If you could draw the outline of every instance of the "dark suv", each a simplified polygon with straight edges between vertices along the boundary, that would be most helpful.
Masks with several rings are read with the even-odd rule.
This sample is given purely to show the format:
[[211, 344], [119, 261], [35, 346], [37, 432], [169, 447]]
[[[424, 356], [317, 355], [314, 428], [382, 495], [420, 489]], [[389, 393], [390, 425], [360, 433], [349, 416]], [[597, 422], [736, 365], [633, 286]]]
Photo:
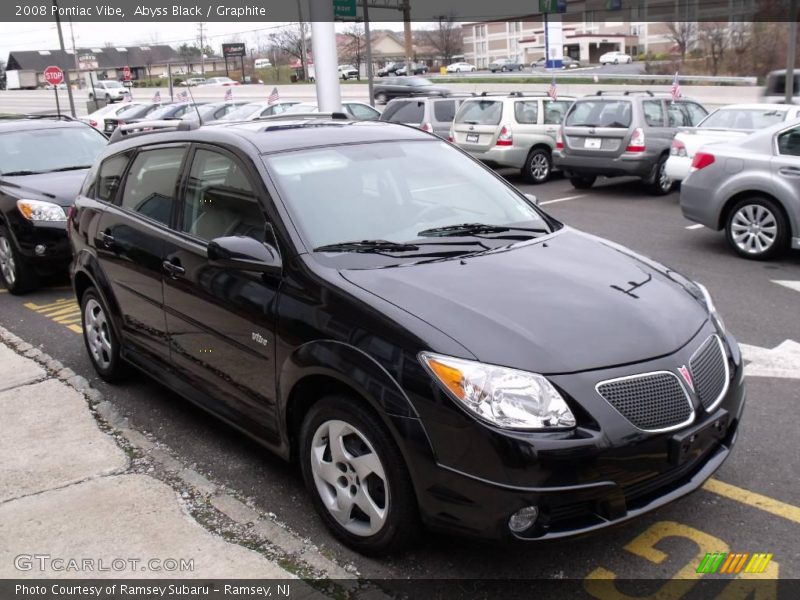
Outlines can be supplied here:
[[537, 540], [589, 532], [639, 515], [697, 489], [725, 460], [735, 439], [745, 399], [741, 354], [703, 287], [628, 250], [560, 224], [490, 170], [448, 142], [417, 129], [389, 123], [289, 116], [262, 121], [138, 135], [111, 143], [87, 177], [69, 224], [74, 251], [73, 284], [82, 311], [85, 344], [95, 369], [105, 380], [118, 380], [131, 363], [287, 459], [296, 459], [320, 516], [341, 540], [366, 554], [398, 551], [421, 532], [421, 525], [495, 538]]
[[679, 126], [696, 126], [709, 112], [697, 102], [685, 99], [673, 101], [669, 94], [656, 94], [646, 92], [602, 92], [577, 99], [568, 112], [559, 133], [553, 157], [555, 166], [563, 170], [577, 189], [589, 189], [598, 177], [634, 176], [643, 180], [655, 196], [669, 193], [673, 185], [666, 173], [665, 167], [670, 151], [672, 140]]
[[107, 143], [107, 138], [88, 125], [65, 117], [41, 116], [0, 118], [0, 278], [11, 293], [22, 294], [37, 286], [40, 276], [60, 272], [65, 273], [71, 257], [66, 235], [67, 212], [78, 192], [86, 172]]

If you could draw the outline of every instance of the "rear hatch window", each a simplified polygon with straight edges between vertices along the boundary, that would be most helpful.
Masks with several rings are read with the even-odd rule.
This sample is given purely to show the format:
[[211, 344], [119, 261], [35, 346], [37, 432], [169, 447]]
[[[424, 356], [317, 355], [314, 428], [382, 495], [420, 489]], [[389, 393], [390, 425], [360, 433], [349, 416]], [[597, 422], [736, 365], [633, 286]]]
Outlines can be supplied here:
[[503, 112], [503, 102], [494, 100], [468, 100], [463, 102], [456, 114], [453, 126], [453, 141], [458, 145], [475, 152], [485, 152], [494, 146], [500, 129], [499, 125], [501, 121]]
[[631, 125], [632, 115], [631, 105], [630, 101], [614, 100], [589, 100], [577, 102], [567, 116], [565, 124], [567, 127], [620, 128], [627, 128]]
[[613, 99], [590, 99], [576, 102], [568, 113], [564, 122], [564, 136], [565, 148], [570, 154], [592, 156], [617, 156], [623, 152], [630, 134], [629, 129], [632, 122], [632, 104], [629, 100]]
[[463, 103], [455, 118], [455, 124], [487, 125], [498, 125], [501, 119], [503, 103], [498, 101], [485, 100], [479, 101], [467, 101]]
[[381, 115], [380, 120], [398, 123], [416, 124], [418, 125], [423, 122], [424, 114], [424, 101], [404, 101], [400, 102], [390, 102]]

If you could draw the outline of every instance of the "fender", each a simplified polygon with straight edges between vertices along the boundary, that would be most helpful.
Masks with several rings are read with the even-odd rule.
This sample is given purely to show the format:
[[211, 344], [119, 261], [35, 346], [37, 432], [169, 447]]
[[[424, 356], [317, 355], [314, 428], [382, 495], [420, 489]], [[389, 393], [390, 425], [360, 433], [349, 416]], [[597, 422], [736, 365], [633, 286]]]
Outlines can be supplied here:
[[430, 457], [434, 457], [432, 446], [415, 409], [405, 392], [391, 374], [371, 356], [359, 348], [336, 340], [326, 339], [308, 342], [298, 347], [282, 362], [277, 380], [277, 410], [285, 446], [289, 449], [290, 443], [288, 438], [291, 425], [289, 421], [290, 408], [289, 403], [291, 394], [296, 385], [309, 376], [321, 375], [329, 377], [353, 389], [371, 406], [387, 428], [403, 454], [409, 469], [414, 477], [414, 462], [408, 454], [415, 452], [422, 452]]
[[122, 341], [122, 329], [120, 325], [122, 318], [122, 312], [114, 295], [109, 281], [99, 264], [97, 257], [91, 252], [83, 248], [73, 259], [72, 276], [73, 290], [78, 301], [75, 285], [76, 278], [80, 275], [88, 277], [93, 287], [97, 289], [102, 299], [112, 316], [111, 322], [117, 339]]

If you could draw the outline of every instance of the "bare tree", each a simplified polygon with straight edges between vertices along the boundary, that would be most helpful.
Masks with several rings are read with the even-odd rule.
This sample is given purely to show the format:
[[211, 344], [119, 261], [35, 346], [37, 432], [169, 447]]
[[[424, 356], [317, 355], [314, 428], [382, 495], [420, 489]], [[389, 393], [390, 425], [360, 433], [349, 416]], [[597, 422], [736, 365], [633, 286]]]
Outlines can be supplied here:
[[307, 71], [306, 66], [306, 56], [303, 55], [302, 49], [305, 40], [306, 49], [311, 45], [308, 39], [308, 23], [295, 23], [285, 27], [274, 33], [270, 34], [270, 40], [273, 47], [277, 49], [280, 53], [300, 60], [303, 73], [305, 75]]
[[707, 61], [710, 65], [711, 75], [716, 76], [719, 71], [719, 66], [723, 58], [729, 42], [728, 31], [725, 23], [709, 22], [701, 25], [699, 32], [699, 37], [705, 47], [707, 55]]
[[436, 27], [426, 34], [427, 43], [435, 49], [445, 64], [449, 63], [453, 56], [461, 53], [463, 46], [463, 33], [460, 23], [455, 22], [455, 17], [452, 13], [445, 17], [439, 17]]
[[679, 49], [682, 63], [684, 62], [687, 52], [697, 39], [697, 26], [696, 22], [684, 21], [686, 22], [670, 22], [666, 23], [667, 29], [667, 36]]
[[360, 80], [360, 70], [361, 65], [364, 61], [364, 57], [366, 53], [366, 38], [363, 26], [359, 23], [352, 23], [344, 33], [346, 40], [343, 46], [344, 55], [344, 59], [355, 66], [359, 73], [358, 78]]
[[731, 23], [729, 31], [729, 39], [730, 47], [735, 53], [739, 59], [737, 63], [741, 64], [741, 60], [751, 47], [752, 40], [752, 23], [740, 21]]

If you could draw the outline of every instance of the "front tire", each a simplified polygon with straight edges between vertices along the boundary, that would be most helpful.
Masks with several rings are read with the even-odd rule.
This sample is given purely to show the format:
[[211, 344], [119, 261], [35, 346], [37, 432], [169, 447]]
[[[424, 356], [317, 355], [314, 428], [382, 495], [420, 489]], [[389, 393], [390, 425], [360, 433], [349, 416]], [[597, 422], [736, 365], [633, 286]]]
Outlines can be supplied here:
[[552, 171], [552, 161], [550, 153], [542, 148], [536, 148], [531, 151], [526, 159], [522, 172], [523, 177], [528, 183], [535, 184], [541, 184], [547, 182], [550, 178]]
[[102, 298], [95, 288], [89, 287], [80, 298], [84, 342], [94, 369], [103, 380], [113, 383], [122, 380], [127, 373], [127, 366], [120, 357], [120, 346], [111, 322], [111, 316]]
[[596, 176], [573, 176], [569, 178], [572, 185], [575, 189], [586, 190], [592, 187], [596, 180]]
[[403, 551], [413, 542], [421, 528], [415, 497], [403, 456], [377, 416], [351, 396], [331, 395], [314, 404], [304, 419], [300, 434], [300, 459], [303, 478], [318, 513], [337, 538], [361, 554], [376, 556]]
[[374, 98], [377, 104], [386, 104], [388, 99], [386, 94], [382, 93], [377, 93]]
[[783, 253], [789, 244], [789, 227], [783, 212], [775, 202], [768, 198], [755, 196], [750, 198], [746, 198], [736, 203], [728, 215], [725, 226], [726, 238], [729, 244], [738, 255], [748, 259], [757, 260], [768, 260], [776, 257]]
[[0, 226], [0, 278], [4, 282], [9, 293], [16, 295], [21, 295], [35, 289], [39, 283], [38, 275], [22, 254], [18, 250], [9, 232], [4, 226]]

